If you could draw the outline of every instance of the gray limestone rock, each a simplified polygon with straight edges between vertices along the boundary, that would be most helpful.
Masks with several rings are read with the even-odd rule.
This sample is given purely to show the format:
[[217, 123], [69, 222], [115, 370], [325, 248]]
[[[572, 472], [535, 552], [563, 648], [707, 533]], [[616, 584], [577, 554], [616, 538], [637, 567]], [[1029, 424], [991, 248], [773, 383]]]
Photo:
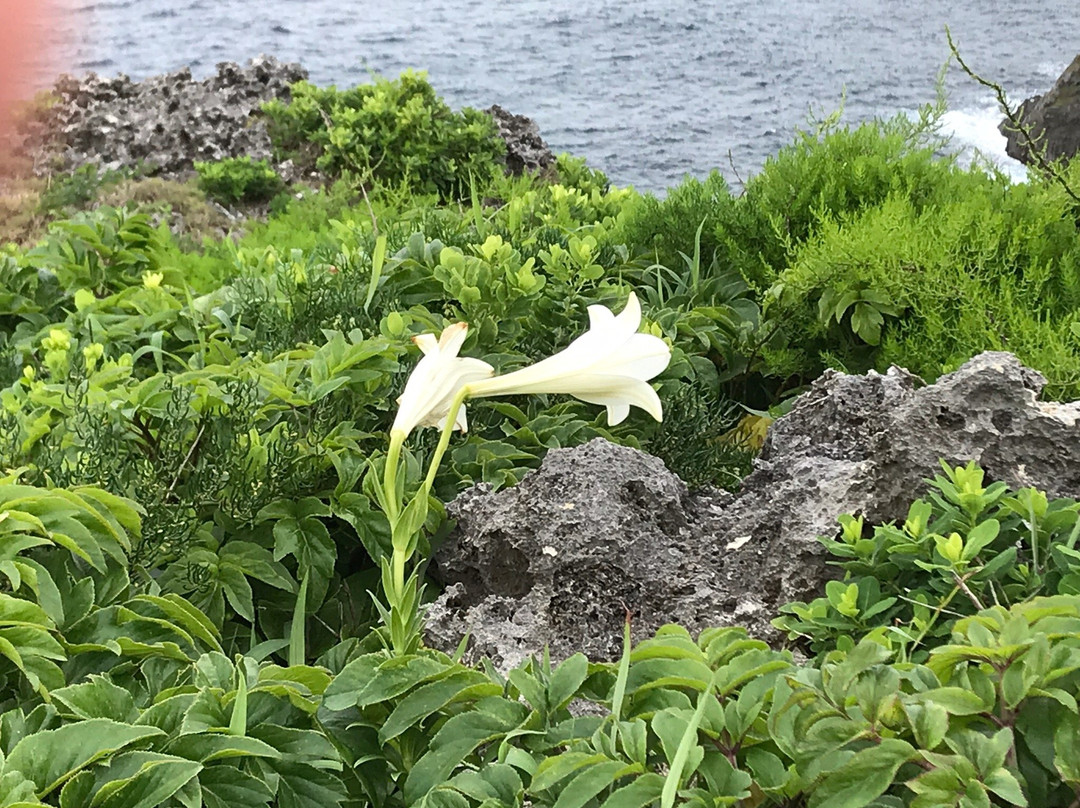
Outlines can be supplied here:
[[[1052, 161], [1062, 158], [1071, 158], [1080, 152], [1080, 55], [1077, 55], [1048, 92], [1025, 100], [1018, 110], [1018, 116], [1023, 125], [1029, 127], [1037, 149], [1044, 148], [1046, 158]], [[1000, 129], [1007, 139], [1006, 151], [1013, 158], [1028, 164], [1035, 163], [1028, 140], [1005, 119], [1000, 125]]]
[[499, 134], [506, 144], [506, 165], [508, 173], [518, 175], [527, 172], [546, 172], [554, 167], [556, 159], [540, 135], [538, 125], [530, 117], [512, 114], [497, 104], [484, 111], [494, 120]]
[[300, 65], [282, 63], [272, 57], [259, 56], [243, 67], [229, 61], [218, 65], [216, 74], [204, 80], [193, 80], [190, 68], [136, 82], [123, 75], [107, 79], [91, 73], [81, 78], [62, 76], [53, 88], [57, 101], [34, 124], [40, 137], [29, 136], [39, 166], [53, 170], [59, 167], [70, 170], [91, 162], [106, 169], [141, 166], [149, 175], [174, 176], [191, 170], [194, 161], [208, 161], [247, 155], [255, 159], [269, 158], [272, 150], [265, 125], [259, 118], [260, 106], [268, 100], [289, 97], [289, 85], [308, 76]]
[[541, 467], [515, 487], [494, 493], [482, 487], [469, 490], [448, 506], [458, 528], [436, 555], [437, 573], [448, 587], [429, 611], [429, 643], [449, 650], [470, 631], [473, 656], [486, 655], [505, 670], [548, 644], [555, 659], [581, 650], [595, 660], [618, 657], [626, 612], [631, 612], [635, 640], [649, 635], [666, 622], [678, 622], [693, 630], [710, 625], [742, 624], [764, 640], [780, 641], [770, 622], [784, 603], [816, 597], [834, 573], [816, 536], [836, 534], [839, 513], [861, 513], [874, 523], [901, 518], [939, 468], [939, 457], [957, 464], [976, 459], [992, 479], [1045, 489], [1052, 496], [1080, 496], [1080, 405], [1037, 402], [1043, 379], [1008, 353], [985, 353], [929, 386], [900, 368], [859, 377], [826, 372], [772, 428], [763, 451], [738, 495], [691, 491], [656, 458], [597, 439], [577, 448], [550, 451]]

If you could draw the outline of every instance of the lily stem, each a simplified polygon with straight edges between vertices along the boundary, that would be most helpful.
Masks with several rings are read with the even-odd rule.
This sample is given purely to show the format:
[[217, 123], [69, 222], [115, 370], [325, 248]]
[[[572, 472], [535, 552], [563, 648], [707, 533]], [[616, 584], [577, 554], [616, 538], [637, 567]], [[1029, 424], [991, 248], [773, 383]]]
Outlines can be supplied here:
[[434, 450], [424, 482], [425, 492], [430, 493], [443, 457], [448, 447], [454, 427], [457, 414], [470, 393], [469, 386], [465, 385], [457, 393], [451, 402], [447, 413], [445, 425], [440, 436], [439, 442]]

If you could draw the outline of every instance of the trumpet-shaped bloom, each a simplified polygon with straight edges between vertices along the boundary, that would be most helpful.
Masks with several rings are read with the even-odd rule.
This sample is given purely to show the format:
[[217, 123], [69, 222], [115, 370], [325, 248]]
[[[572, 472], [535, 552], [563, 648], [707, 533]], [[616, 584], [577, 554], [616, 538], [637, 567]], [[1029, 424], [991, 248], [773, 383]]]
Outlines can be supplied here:
[[[432, 333], [415, 336], [414, 341], [424, 354], [407, 381], [405, 389], [397, 401], [399, 408], [391, 430], [407, 435], [417, 426], [436, 426], [444, 429], [451, 402], [465, 384], [488, 378], [493, 372], [491, 365], [478, 359], [457, 356], [467, 335], [468, 324], [460, 321], [445, 328], [437, 341]], [[467, 428], [466, 410], [463, 404], [456, 415], [454, 426], [464, 432]]]
[[627, 417], [631, 405], [644, 409], [657, 420], [662, 420], [662, 407], [659, 397], [648, 381], [663, 371], [671, 361], [670, 347], [659, 337], [637, 332], [641, 322], [641, 308], [636, 296], [632, 292], [624, 309], [617, 317], [606, 306], [589, 306], [590, 329], [561, 352], [525, 368], [508, 374], [469, 383], [469, 397], [486, 397], [507, 394], [568, 394], [587, 402], [606, 406], [609, 424], [616, 425]]

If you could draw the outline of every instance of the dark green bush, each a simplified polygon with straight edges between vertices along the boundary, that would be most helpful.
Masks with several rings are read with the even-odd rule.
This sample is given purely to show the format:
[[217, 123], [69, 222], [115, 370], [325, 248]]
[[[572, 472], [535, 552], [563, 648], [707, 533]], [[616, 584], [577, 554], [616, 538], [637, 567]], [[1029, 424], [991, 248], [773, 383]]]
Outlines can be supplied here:
[[374, 182], [422, 193], [436, 193], [445, 198], [466, 196], [473, 182], [483, 186], [497, 174], [504, 147], [489, 116], [470, 108], [454, 113], [437, 95], [423, 73], [407, 71], [395, 80], [378, 77], [372, 83], [340, 91], [333, 87], [320, 88], [304, 81], [293, 86], [290, 104], [274, 101], [265, 106], [272, 140], [281, 155], [311, 163], [334, 178], [349, 174], [362, 183]]
[[716, 236], [717, 227], [731, 216], [730, 209], [735, 203], [724, 177], [714, 170], [704, 181], [689, 177], [669, 190], [663, 199], [649, 193], [627, 206], [620, 221], [619, 238], [623, 239], [633, 255], [640, 254], [665, 266], [676, 267], [682, 265], [682, 256], [693, 253], [696, 238], [700, 232], [700, 252], [706, 265], [715, 257], [718, 268], [729, 269], [731, 262], [726, 250]]
[[212, 162], [196, 162], [194, 166], [198, 174], [198, 186], [210, 197], [226, 204], [261, 202], [269, 201], [284, 189], [285, 184], [283, 180], [266, 160], [254, 160], [246, 156]]

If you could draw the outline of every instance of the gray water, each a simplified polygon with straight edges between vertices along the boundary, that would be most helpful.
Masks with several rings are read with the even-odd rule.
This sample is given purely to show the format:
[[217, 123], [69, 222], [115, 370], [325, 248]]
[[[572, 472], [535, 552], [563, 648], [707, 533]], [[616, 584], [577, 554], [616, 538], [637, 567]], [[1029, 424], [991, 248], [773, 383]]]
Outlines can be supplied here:
[[[1076, 0], [759, 0], [745, 3], [680, 0], [386, 0], [368, 3], [316, 0], [60, 0], [65, 10], [55, 30], [54, 66], [72, 72], [126, 73], [137, 78], [190, 65], [197, 75], [209, 74], [220, 60], [242, 61], [260, 52], [303, 63], [316, 83], [346, 85], [364, 81], [371, 70], [392, 76], [409, 67], [426, 69], [436, 89], [454, 106], [498, 104], [536, 119], [552, 149], [584, 156], [618, 183], [654, 191], [673, 185], [685, 174], [701, 176], [718, 167], [730, 178], [752, 174], [804, 124], [810, 111], [820, 117], [844, 103], [846, 121], [913, 111], [935, 97], [935, 75], [949, 56], [944, 27], [948, 24], [968, 63], [988, 78], [1002, 83], [1015, 101], [1048, 88], [1080, 48]], [[974, 147], [1005, 160], [992, 95], [952, 67], [946, 79], [950, 110], [944, 121], [959, 146]]]

